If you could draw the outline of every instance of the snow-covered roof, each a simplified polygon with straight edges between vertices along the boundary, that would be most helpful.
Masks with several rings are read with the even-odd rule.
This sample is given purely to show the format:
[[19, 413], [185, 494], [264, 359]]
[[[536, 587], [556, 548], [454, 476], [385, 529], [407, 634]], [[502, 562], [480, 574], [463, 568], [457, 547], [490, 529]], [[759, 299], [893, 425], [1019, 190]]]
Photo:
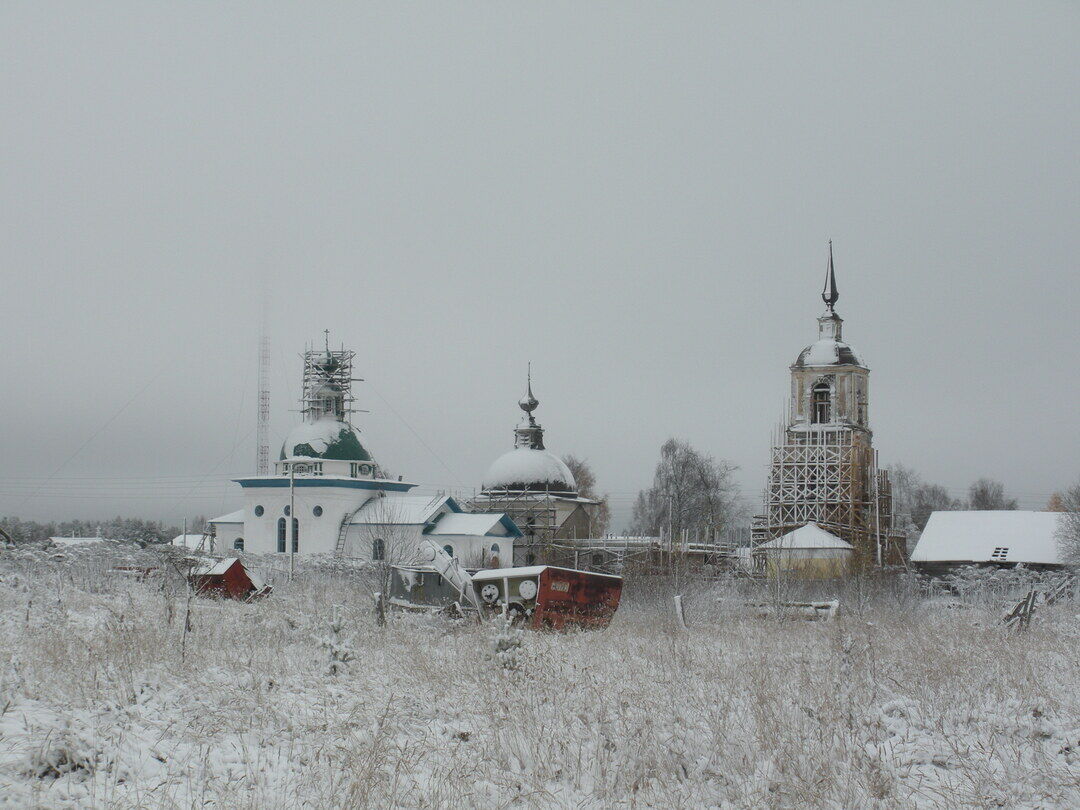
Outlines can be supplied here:
[[852, 550], [853, 546], [842, 539], [824, 530], [814, 523], [809, 523], [799, 528], [758, 546], [757, 549], [769, 550], [784, 549], [839, 549]]
[[492, 569], [479, 571], [471, 577], [473, 581], [480, 581], [497, 580], [505, 578], [512, 578], [538, 576], [546, 570], [550, 568], [557, 570], [573, 571], [587, 574], [591, 576], [621, 579], [618, 575], [602, 574], [598, 572], [578, 571], [574, 569], [565, 569], [557, 566], [541, 565]]
[[484, 536], [494, 531], [501, 523], [510, 534], [520, 536], [520, 531], [515, 532], [511, 530], [512, 523], [507, 525], [507, 516], [503, 513], [449, 513], [442, 516], [428, 534], [433, 535], [459, 535]]
[[483, 490], [548, 490], [559, 492], [576, 493], [577, 485], [572, 473], [564, 462], [549, 451], [530, 447], [518, 447], [502, 455], [491, 465], [483, 479], [482, 486]]
[[183, 547], [191, 549], [198, 549], [201, 544], [203, 548], [209, 549], [209, 538], [205, 535], [201, 533], [179, 534], [170, 541], [170, 545]]
[[[592, 504], [599, 503], [599, 501], [573, 494], [561, 494], [557, 492], [551, 492], [540, 490], [535, 490], [528, 493], [527, 498], [534, 503], [545, 501], [557, 501], [563, 503], [573, 503]], [[519, 496], [519, 491], [513, 489], [493, 488], [476, 496], [472, 499], [473, 503], [483, 501], [496, 504], [501, 501], [506, 501], [508, 496], [515, 499]]]
[[427, 533], [437, 535], [486, 536], [501, 522], [506, 528], [508, 536], [521, 537], [522, 532], [505, 513], [465, 513], [453, 497], [445, 495], [391, 495], [383, 498], [373, 498], [366, 502], [351, 519], [351, 525], [379, 525], [383, 524], [424, 526], [435, 522]]
[[537, 576], [550, 566], [545, 565], [538, 565], [534, 566], [529, 566], [482, 570], [471, 576], [474, 582], [481, 581], [501, 579], [509, 577], [520, 577]]
[[248, 567], [236, 557], [232, 557], [203, 563], [193, 568], [191, 574], [197, 576], [220, 576], [225, 574], [233, 564], [239, 562], [255, 590], [262, 590], [265, 586], [265, 580], [252, 569]]
[[53, 544], [61, 546], [71, 546], [88, 544], [107, 543], [120, 542], [120, 541], [104, 538], [98, 536], [92, 537], [57, 536], [48, 538]]
[[238, 558], [233, 557], [220, 560], [207, 562], [197, 566], [192, 569], [192, 574], [202, 576], [219, 576], [224, 574], [232, 565], [238, 561]]
[[810, 367], [840, 365], [853, 365], [860, 366], [864, 365], [854, 347], [831, 338], [822, 338], [803, 349], [795, 362], [796, 367]]
[[1063, 513], [1026, 511], [935, 511], [931, 516], [911, 556], [912, 562], [988, 562], [1058, 564], [1062, 562], [1057, 535]]
[[388, 524], [415, 525], [429, 523], [438, 511], [447, 506], [451, 512], [460, 512], [460, 508], [451, 497], [444, 495], [391, 495], [380, 498], [370, 498], [351, 519], [351, 524]]
[[208, 523], [217, 524], [240, 524], [245, 522], [246, 518], [244, 509], [241, 509], [207, 521]]

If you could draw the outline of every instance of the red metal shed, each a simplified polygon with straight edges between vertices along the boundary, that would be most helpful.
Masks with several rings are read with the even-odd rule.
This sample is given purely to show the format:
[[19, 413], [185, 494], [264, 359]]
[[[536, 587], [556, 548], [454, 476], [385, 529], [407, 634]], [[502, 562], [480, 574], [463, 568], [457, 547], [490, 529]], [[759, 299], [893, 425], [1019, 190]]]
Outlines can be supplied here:
[[620, 576], [543, 565], [480, 571], [472, 576], [474, 587], [482, 602], [497, 610], [505, 607], [512, 614], [524, 615], [528, 626], [537, 629], [561, 629], [565, 627], [603, 627], [609, 624], [618, 606], [623, 582]]
[[239, 558], [227, 558], [222, 560], [206, 563], [193, 569], [189, 575], [189, 581], [197, 593], [203, 595], [237, 599], [248, 599], [268, 594], [270, 590], [257, 575], [247, 569]]

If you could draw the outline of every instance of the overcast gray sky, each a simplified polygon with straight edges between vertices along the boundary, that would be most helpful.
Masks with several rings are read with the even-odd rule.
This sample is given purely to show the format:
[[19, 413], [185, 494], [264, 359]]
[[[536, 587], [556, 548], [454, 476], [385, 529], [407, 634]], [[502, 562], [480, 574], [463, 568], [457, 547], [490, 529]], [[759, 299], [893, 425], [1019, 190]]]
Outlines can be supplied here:
[[746, 497], [759, 501], [772, 429], [781, 414], [791, 361], [815, 336], [828, 238], [834, 239], [845, 334], [871, 365], [871, 419], [883, 463], [902, 461], [960, 494], [975, 476], [990, 475], [1034, 509], [1080, 473], [1077, 420], [1080, 76], [1080, 8], [1074, 3], [431, 3], [331, 4], [51, 3], [37, 0], [0, 6], [2, 341], [0, 513], [40, 519], [130, 514], [169, 519], [236, 508], [240, 489], [227, 476], [254, 472], [258, 317], [265, 290], [273, 355], [273, 443], [294, 422], [301, 350], [325, 329], [358, 352], [360, 427], [382, 464], [426, 486], [472, 490], [493, 458], [510, 447], [529, 359], [550, 450], [587, 456], [621, 513], [650, 478], [661, 442], [672, 434], [735, 464]]

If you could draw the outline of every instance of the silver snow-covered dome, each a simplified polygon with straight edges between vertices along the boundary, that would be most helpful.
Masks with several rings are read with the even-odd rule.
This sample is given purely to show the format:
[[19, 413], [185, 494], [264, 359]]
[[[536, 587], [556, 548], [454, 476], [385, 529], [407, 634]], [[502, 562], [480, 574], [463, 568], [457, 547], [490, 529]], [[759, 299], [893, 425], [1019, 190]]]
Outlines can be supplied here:
[[853, 346], [830, 338], [822, 338], [803, 349], [793, 364], [793, 368], [813, 367], [839, 365], [849, 365], [865, 367]]
[[573, 474], [563, 461], [547, 450], [528, 447], [518, 447], [498, 457], [488, 470], [482, 481], [482, 490], [537, 491], [546, 491], [563, 494], [576, 494], [577, 488]]

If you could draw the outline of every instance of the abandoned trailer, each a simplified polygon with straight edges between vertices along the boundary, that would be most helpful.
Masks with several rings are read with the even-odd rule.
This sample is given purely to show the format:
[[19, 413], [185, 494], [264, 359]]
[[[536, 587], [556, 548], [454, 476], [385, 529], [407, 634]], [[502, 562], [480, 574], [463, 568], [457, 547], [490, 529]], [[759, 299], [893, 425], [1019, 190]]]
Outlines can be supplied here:
[[242, 600], [246, 600], [270, 594], [271, 589], [258, 575], [251, 571], [237, 558], [228, 558], [216, 561], [209, 561], [193, 568], [188, 576], [188, 580], [195, 592], [201, 595]]
[[[389, 605], [407, 610], [426, 611], [444, 609], [462, 600], [462, 595], [458, 588], [448, 579], [432, 568], [412, 565], [392, 566], [387, 601]], [[474, 575], [477, 569], [462, 569], [467, 575]]]
[[570, 627], [607, 627], [619, 605], [623, 581], [619, 576], [548, 566], [532, 566], [481, 571], [472, 576], [473, 587], [482, 604], [490, 611], [499, 612], [505, 610], [510, 617], [534, 629], [562, 629]]

